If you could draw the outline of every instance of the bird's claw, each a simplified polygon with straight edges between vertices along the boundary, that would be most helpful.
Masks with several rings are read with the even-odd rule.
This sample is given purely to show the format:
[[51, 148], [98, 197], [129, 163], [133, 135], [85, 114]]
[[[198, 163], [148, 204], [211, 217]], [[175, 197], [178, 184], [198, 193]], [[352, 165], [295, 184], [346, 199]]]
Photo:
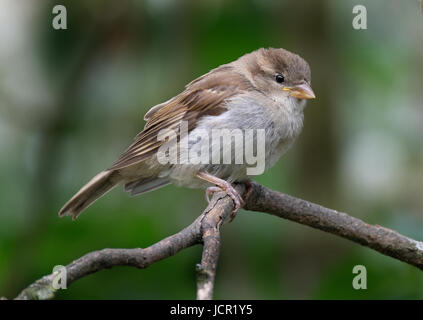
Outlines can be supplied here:
[[213, 193], [217, 192], [222, 191], [222, 189], [216, 186], [211, 186], [206, 189], [206, 194], [205, 192], [206, 200], [209, 204], [210, 202], [210, 197]]
[[237, 212], [242, 208], [245, 203], [241, 196], [230, 183], [228, 183], [221, 187], [215, 186], [208, 187], [206, 190], [206, 198], [209, 204], [210, 202], [210, 198], [209, 200], [210, 195], [216, 192], [224, 191], [233, 201], [234, 203], [234, 208], [230, 216], [230, 222], [232, 222], [236, 216]]

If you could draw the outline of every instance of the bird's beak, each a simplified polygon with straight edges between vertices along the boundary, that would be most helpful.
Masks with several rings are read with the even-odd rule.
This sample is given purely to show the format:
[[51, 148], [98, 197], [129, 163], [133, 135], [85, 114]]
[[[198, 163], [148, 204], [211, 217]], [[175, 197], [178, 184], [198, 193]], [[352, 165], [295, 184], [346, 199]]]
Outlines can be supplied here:
[[291, 87], [284, 87], [283, 89], [284, 91], [288, 91], [290, 96], [300, 99], [313, 99], [316, 97], [310, 85], [306, 82], [302, 82], [301, 84]]

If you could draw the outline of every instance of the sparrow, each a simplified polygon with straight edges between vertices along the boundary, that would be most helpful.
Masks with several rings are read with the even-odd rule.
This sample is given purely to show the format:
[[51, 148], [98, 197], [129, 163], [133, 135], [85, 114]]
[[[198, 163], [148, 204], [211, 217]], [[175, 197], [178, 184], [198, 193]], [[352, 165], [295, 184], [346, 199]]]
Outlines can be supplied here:
[[[96, 200], [117, 185], [123, 183], [124, 189], [134, 195], [145, 193], [170, 184], [181, 186], [206, 189], [206, 198], [216, 191], [225, 191], [235, 203], [231, 219], [235, 218], [236, 212], [243, 206], [244, 201], [232, 184], [236, 183], [247, 183], [252, 176], [248, 172], [249, 165], [244, 161], [236, 161], [233, 155], [224, 163], [160, 162], [157, 155], [166, 143], [182, 141], [180, 126], [186, 122], [189, 138], [201, 132], [211, 133], [215, 130], [233, 129], [248, 130], [262, 130], [264, 139], [264, 147], [259, 155], [264, 157], [264, 171], [272, 167], [293, 143], [303, 128], [303, 111], [307, 100], [316, 98], [311, 86], [311, 72], [308, 63], [298, 55], [281, 48], [261, 48], [238, 58], [233, 62], [222, 65], [199, 77], [186, 85], [184, 91], [172, 98], [151, 108], [145, 115], [146, 127], [135, 137], [133, 142], [111, 167], [99, 173], [77, 192], [59, 211], [59, 216], [72, 216], [75, 220], [80, 213]], [[221, 158], [222, 145], [218, 148], [210, 148], [210, 158]], [[187, 143], [188, 151], [197, 150], [199, 144], [192, 139]], [[160, 140], [163, 131], [174, 130], [177, 134]], [[258, 133], [255, 138], [251, 134], [248, 139], [257, 139]]]

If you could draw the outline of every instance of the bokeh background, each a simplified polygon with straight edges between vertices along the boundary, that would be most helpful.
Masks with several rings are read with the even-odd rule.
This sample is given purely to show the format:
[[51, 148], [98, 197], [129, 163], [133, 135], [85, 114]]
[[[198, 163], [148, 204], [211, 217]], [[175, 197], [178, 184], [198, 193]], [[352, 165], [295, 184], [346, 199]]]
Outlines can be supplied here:
[[[206, 207], [203, 191], [168, 187], [132, 199], [119, 187], [87, 209], [77, 221], [57, 218], [58, 209], [91, 177], [111, 164], [128, 145], [144, 124], [142, 116], [150, 107], [177, 94], [189, 81], [215, 67], [261, 47], [282, 47], [302, 55], [311, 65], [314, 89], [318, 98], [306, 107], [304, 131], [294, 146], [278, 164], [256, 180], [269, 187], [351, 214], [368, 222], [382, 225], [419, 240], [423, 240], [423, 106], [423, 18], [419, 1], [376, 0], [344, 1], [220, 0], [56, 1], [0, 0], [0, 296], [13, 297], [22, 289], [60, 264], [65, 265], [87, 252], [108, 247], [146, 247], [188, 225]], [[265, 214], [242, 211], [234, 222], [222, 228], [222, 250], [217, 273], [215, 297], [223, 299], [423, 299], [423, 273], [415, 268], [335, 236]], [[195, 299], [195, 265], [201, 259], [201, 247], [194, 247], [143, 270], [124, 267], [100, 272], [78, 281], [59, 293], [58, 299]], [[68, 30], [54, 30], [52, 9], [55, 4], [65, 5], [68, 13]], [[368, 30], [354, 30], [352, 9], [357, 3], [367, 6]], [[354, 265], [365, 265], [368, 272], [368, 289], [356, 291], [352, 287]]]

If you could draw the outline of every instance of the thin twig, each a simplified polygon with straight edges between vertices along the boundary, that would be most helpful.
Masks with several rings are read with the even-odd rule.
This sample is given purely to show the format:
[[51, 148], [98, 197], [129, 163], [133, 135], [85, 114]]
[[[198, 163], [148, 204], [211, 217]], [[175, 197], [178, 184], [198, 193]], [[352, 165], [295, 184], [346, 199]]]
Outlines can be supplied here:
[[[220, 247], [220, 227], [225, 219], [231, 214], [233, 207], [232, 200], [223, 193], [214, 198], [213, 198], [208, 207], [203, 214], [204, 216], [201, 224], [202, 228], [201, 232], [203, 244], [203, 251], [201, 264], [197, 264], [197, 300], [211, 300], [213, 297], [213, 292]], [[238, 185], [237, 188], [239, 193], [243, 194], [245, 190], [245, 185]]]
[[247, 200], [245, 207], [246, 210], [258, 211], [275, 215], [282, 218], [291, 220], [347, 239], [373, 249], [381, 253], [415, 266], [423, 271], [423, 242], [406, 237], [393, 230], [377, 225], [370, 225], [357, 218], [350, 216], [345, 213], [323, 207], [319, 205], [271, 190], [253, 182], [252, 185], [252, 191]]
[[[188, 247], [195, 245], [199, 242], [199, 237], [201, 216], [190, 225], [178, 233], [164, 239], [147, 248], [121, 249], [105, 249], [91, 252], [74, 261], [66, 266], [67, 286], [75, 281], [88, 275], [104, 269], [108, 269], [117, 266], [130, 266], [143, 269], [158, 261], [169, 257]], [[56, 290], [52, 287], [53, 273], [38, 280], [22, 291], [16, 298], [26, 300], [39, 299], [43, 300], [53, 298]]]
[[[201, 265], [205, 273], [211, 275], [204, 284], [208, 283], [208, 290], [198, 297], [199, 299], [205, 296], [212, 299], [214, 277], [216, 268], [219, 250], [215, 250], [208, 235], [211, 230], [217, 230], [218, 234], [221, 223], [230, 215], [233, 205], [232, 200], [223, 193], [216, 193], [211, 200], [209, 205], [199, 217], [190, 225], [179, 232], [160, 241], [147, 248], [121, 249], [105, 249], [91, 252], [83, 256], [66, 266], [66, 285], [68, 286], [75, 281], [88, 275], [104, 269], [108, 269], [117, 266], [130, 266], [143, 269], [156, 262], [174, 255], [184, 249], [204, 242], [204, 252]], [[15, 299], [22, 300], [44, 300], [53, 298], [57, 290], [53, 288], [52, 284], [55, 275], [49, 274], [36, 281], [20, 293]], [[242, 193], [244, 189], [244, 185], [238, 185], [237, 190]], [[202, 287], [199, 283], [198, 288]]]
[[[98, 271], [116, 266], [132, 266], [138, 268], [145, 268], [158, 261], [169, 257], [188, 247], [202, 243], [204, 246], [201, 264], [197, 266], [197, 299], [211, 299], [212, 297], [220, 244], [220, 226], [229, 216], [233, 208], [233, 201], [222, 192], [214, 195], [208, 207], [192, 224], [176, 234], [164, 239], [145, 249], [105, 249], [89, 253], [66, 266], [67, 276], [67, 285], [87, 275]], [[350, 240], [373, 249], [381, 253], [415, 266], [423, 270], [423, 243], [404, 236], [395, 231], [376, 225], [370, 225], [358, 219], [341, 212], [326, 208], [319, 205], [271, 190], [253, 182], [248, 192], [245, 209], [267, 213], [303, 224]], [[50, 274], [38, 280], [22, 291], [15, 299], [53, 299], [56, 290], [51, 286], [54, 275]], [[242, 195], [246, 188], [242, 185], [237, 185], [237, 189]]]

